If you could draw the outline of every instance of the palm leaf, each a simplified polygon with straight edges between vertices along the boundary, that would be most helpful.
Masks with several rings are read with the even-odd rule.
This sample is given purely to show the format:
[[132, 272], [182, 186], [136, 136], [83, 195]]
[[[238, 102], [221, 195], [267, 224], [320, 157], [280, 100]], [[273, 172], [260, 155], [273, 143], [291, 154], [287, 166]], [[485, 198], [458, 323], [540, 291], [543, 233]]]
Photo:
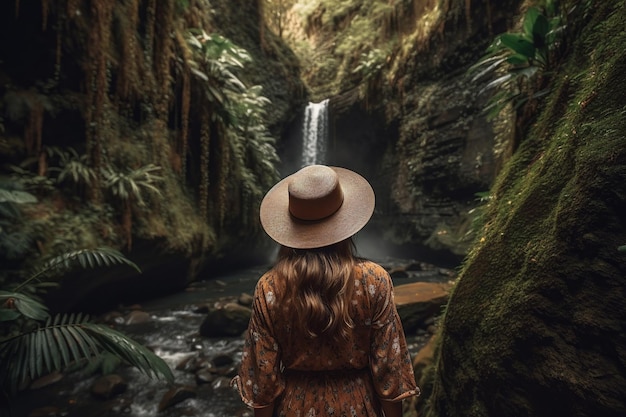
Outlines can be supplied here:
[[49, 272], [61, 272], [69, 270], [78, 262], [84, 268], [90, 267], [92, 268], [96, 267], [117, 265], [122, 264], [130, 266], [139, 272], [141, 272], [140, 268], [133, 262], [128, 259], [120, 252], [111, 248], [102, 247], [94, 249], [84, 249], [68, 252], [50, 259], [28, 279], [18, 286], [15, 290], [17, 292], [32, 281]]
[[151, 351], [142, 345], [119, 332], [103, 325], [92, 323], [85, 323], [82, 328], [88, 335], [98, 342], [103, 349], [126, 361], [133, 366], [137, 367], [147, 375], [156, 377], [163, 376], [171, 383], [174, 378], [172, 372], [168, 365], [159, 357]]
[[6, 291], [0, 291], [0, 304], [6, 304], [10, 299], [15, 307], [15, 311], [28, 318], [40, 321], [45, 319], [49, 316], [47, 307], [36, 300], [32, 297], [25, 294], [13, 291], [14, 292]]
[[535, 45], [524, 37], [523, 35], [508, 33], [506, 33], [499, 36], [503, 44], [515, 52], [523, 55], [529, 58], [533, 58], [535, 54]]
[[119, 332], [102, 325], [88, 322], [86, 316], [70, 314], [72, 315], [58, 315], [48, 320], [44, 326], [0, 342], [0, 376], [3, 386], [9, 387], [13, 393], [27, 380], [36, 378], [47, 373], [64, 369], [73, 363], [89, 359], [103, 352], [108, 352], [136, 367], [150, 377], [164, 377], [171, 383], [174, 379], [171, 369], [162, 359], [145, 347]]
[[35, 203], [37, 202], [37, 198], [33, 195], [27, 192], [18, 190], [8, 190], [0, 187], [0, 204], [5, 202], [18, 204]]

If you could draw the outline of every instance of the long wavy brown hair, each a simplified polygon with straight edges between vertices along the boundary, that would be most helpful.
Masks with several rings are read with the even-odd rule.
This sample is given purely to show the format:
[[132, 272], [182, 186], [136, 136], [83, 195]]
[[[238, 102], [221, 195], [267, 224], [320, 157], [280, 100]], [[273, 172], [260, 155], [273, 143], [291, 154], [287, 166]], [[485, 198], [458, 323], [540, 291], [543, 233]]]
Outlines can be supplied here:
[[349, 311], [349, 306], [354, 290], [353, 270], [357, 260], [353, 240], [349, 238], [341, 242], [326, 247], [311, 249], [295, 249], [282, 246], [279, 252], [277, 262], [274, 268], [278, 277], [286, 282], [285, 291], [280, 302], [290, 312], [292, 335], [302, 335], [310, 337], [326, 336], [336, 339], [345, 339], [354, 324]]

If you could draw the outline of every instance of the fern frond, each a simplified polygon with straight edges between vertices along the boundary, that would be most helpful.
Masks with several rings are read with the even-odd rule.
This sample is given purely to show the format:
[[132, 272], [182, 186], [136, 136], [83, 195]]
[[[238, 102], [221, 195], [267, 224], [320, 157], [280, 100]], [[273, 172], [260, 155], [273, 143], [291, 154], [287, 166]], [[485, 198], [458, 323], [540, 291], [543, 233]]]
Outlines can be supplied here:
[[50, 272], [55, 272], [60, 273], [71, 269], [77, 262], [84, 268], [92, 268], [104, 266], [120, 265], [121, 264], [130, 266], [139, 272], [141, 272], [140, 268], [133, 262], [128, 259], [120, 252], [115, 249], [104, 247], [93, 249], [83, 249], [64, 253], [49, 260], [29, 278], [26, 280], [15, 289], [16, 292], [34, 280]]
[[173, 382], [174, 377], [170, 368], [161, 358], [144, 346], [115, 330], [103, 325], [92, 323], [85, 323], [83, 328], [88, 335], [98, 342], [102, 349], [126, 361], [131, 365], [137, 368], [150, 377], [165, 377], [169, 382]]
[[174, 378], [171, 370], [165, 362], [150, 350], [119, 332], [103, 325], [88, 322], [88, 317], [81, 314], [65, 314], [49, 318], [43, 327], [0, 341], [0, 380], [3, 386], [15, 393], [19, 386], [29, 379], [34, 379], [47, 373], [64, 369], [74, 363], [90, 359], [104, 352], [108, 352], [136, 367], [150, 377], [164, 377], [171, 382]]
[[30, 296], [16, 291], [0, 291], [0, 305], [12, 304], [15, 308], [15, 310], [25, 317], [39, 321], [44, 320], [49, 317], [48, 308]]
[[0, 204], [5, 202], [19, 204], [36, 203], [37, 199], [34, 195], [25, 191], [15, 190], [9, 190], [0, 188]]

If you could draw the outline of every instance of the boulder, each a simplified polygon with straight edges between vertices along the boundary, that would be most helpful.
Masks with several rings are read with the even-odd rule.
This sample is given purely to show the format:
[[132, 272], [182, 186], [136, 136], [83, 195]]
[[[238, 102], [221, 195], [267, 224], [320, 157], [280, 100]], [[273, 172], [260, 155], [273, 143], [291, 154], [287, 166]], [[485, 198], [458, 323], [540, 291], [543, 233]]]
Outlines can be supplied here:
[[91, 392], [93, 396], [102, 399], [109, 399], [123, 392], [127, 389], [128, 385], [126, 381], [119, 375], [115, 374], [109, 374], [101, 377], [96, 380], [91, 387]]
[[158, 411], [160, 412], [177, 404], [187, 399], [191, 398], [195, 398], [197, 394], [194, 388], [189, 386], [178, 386], [171, 389], [165, 393], [160, 402], [158, 407]]
[[415, 282], [406, 284], [399, 285], [394, 288], [396, 306], [404, 327], [406, 333], [414, 331], [428, 319], [440, 313], [443, 306], [446, 304], [452, 284], [447, 283]]
[[205, 337], [229, 337], [240, 336], [247, 328], [251, 314], [251, 309], [236, 303], [227, 303], [222, 306], [218, 306], [209, 310], [200, 327], [200, 334]]

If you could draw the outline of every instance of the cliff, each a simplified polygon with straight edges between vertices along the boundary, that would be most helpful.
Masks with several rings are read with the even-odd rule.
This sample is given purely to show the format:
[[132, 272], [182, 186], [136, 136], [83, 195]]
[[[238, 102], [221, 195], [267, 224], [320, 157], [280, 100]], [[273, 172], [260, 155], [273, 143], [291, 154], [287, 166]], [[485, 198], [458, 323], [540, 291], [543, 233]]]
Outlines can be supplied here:
[[624, 104], [626, 78], [623, 23], [626, 13], [623, 3], [606, 2], [585, 9], [580, 29], [545, 103], [545, 108], [497, 179], [491, 192], [494, 198], [486, 207], [486, 222], [467, 258], [442, 320], [435, 364], [421, 381], [425, 390], [424, 400], [419, 401], [420, 415], [439, 416], [620, 416], [626, 412], [626, 355], [624, 295], [626, 223], [626, 143], [623, 132], [626, 127]]

